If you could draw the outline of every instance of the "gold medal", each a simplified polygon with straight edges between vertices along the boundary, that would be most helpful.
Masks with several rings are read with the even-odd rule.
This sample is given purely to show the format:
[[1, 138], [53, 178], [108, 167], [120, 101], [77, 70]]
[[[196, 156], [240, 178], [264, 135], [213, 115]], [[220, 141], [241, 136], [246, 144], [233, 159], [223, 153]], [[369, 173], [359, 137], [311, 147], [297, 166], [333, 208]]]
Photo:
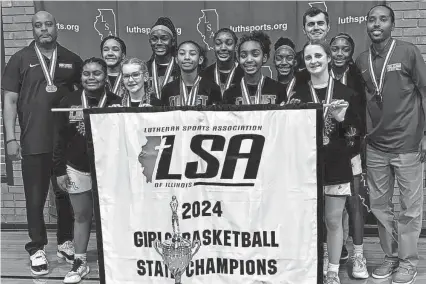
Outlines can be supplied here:
[[328, 145], [330, 141], [329, 137], [327, 136], [323, 136], [323, 145]]
[[47, 85], [45, 89], [47, 92], [52, 93], [56, 92], [57, 91], [57, 87], [54, 85]]

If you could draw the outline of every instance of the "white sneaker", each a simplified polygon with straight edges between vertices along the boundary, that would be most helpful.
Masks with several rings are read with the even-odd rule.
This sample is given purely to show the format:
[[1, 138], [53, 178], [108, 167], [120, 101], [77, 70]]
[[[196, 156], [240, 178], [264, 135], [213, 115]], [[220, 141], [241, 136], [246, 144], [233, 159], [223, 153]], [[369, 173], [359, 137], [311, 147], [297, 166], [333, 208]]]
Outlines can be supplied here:
[[64, 283], [79, 283], [82, 279], [84, 277], [90, 272], [89, 265], [88, 267], [87, 262], [83, 261], [79, 258], [76, 258], [73, 263], [73, 266], [70, 272], [68, 272], [64, 279]]
[[337, 273], [333, 272], [332, 273], [331, 271], [327, 273], [326, 278], [325, 284], [340, 284], [340, 280], [339, 277]]
[[362, 254], [355, 254], [352, 259], [353, 264], [353, 268], [352, 273], [353, 277], [359, 279], [367, 279], [369, 276], [366, 264], [366, 260], [363, 256]]
[[66, 262], [73, 264], [75, 251], [74, 247], [73, 242], [69, 241], [67, 241], [60, 245], [58, 245], [57, 253], [57, 257], [62, 258], [60, 259], [65, 259]]
[[328, 253], [326, 253], [324, 254], [323, 263], [323, 272], [324, 276], [326, 276], [328, 271], [329, 260], [328, 257]]
[[31, 272], [35, 275], [44, 275], [49, 273], [48, 268], [48, 262], [44, 250], [38, 250], [36, 253], [31, 256], [30, 255], [31, 268]]

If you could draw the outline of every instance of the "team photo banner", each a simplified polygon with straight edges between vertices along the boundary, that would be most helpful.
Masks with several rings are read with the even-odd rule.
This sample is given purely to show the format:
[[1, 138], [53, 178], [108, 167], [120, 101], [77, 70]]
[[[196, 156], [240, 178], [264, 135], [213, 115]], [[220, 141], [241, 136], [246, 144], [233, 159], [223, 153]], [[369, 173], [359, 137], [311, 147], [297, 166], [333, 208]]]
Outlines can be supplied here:
[[91, 137], [90, 147], [94, 156], [93, 168], [95, 204], [97, 220], [99, 264], [101, 283], [206, 284], [262, 283], [313, 284], [320, 283], [319, 260], [318, 206], [321, 202], [317, 163], [318, 157], [320, 111], [316, 109], [282, 109], [262, 110], [213, 111], [185, 110], [139, 112], [143, 110], [85, 110], [88, 133]]

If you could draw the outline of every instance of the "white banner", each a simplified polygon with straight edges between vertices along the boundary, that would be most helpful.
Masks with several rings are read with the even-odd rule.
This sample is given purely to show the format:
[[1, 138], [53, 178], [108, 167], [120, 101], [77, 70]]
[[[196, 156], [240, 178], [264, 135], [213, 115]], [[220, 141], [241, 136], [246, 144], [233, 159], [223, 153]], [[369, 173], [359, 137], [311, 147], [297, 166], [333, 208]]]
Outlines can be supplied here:
[[[190, 284], [280, 283], [293, 284], [317, 284], [318, 268], [317, 195], [317, 114], [315, 109], [298, 110], [238, 111], [180, 111], [140, 113], [98, 113], [90, 115], [99, 203], [104, 264], [106, 284], [152, 283], [165, 284], [181, 283]], [[178, 276], [173, 278], [170, 269]]]

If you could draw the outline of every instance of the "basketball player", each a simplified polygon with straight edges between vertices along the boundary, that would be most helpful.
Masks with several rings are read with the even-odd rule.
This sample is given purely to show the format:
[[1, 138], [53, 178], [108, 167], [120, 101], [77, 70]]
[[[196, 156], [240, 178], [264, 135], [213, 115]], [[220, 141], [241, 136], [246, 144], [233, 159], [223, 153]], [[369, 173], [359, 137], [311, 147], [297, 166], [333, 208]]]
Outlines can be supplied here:
[[[73, 209], [75, 216], [74, 227], [75, 236], [74, 240], [75, 252], [75, 258], [71, 269], [66, 275], [64, 279], [64, 283], [79, 283], [90, 271], [87, 261], [86, 253], [90, 236], [91, 224], [93, 216], [92, 182], [90, 171], [90, 162], [87, 147], [85, 127], [81, 110], [80, 112], [59, 113], [55, 122], [59, 133], [54, 150], [53, 169], [54, 173], [57, 177], [57, 181], [60, 188], [69, 193]], [[107, 81], [107, 65], [101, 58], [91, 58], [84, 61], [81, 73], [81, 82], [84, 90], [78, 90], [70, 93], [63, 98], [60, 103], [60, 108], [70, 108], [74, 107], [83, 108], [87, 108], [96, 107], [101, 108], [121, 102], [121, 98], [110, 92], [106, 85]]]
[[217, 61], [205, 69], [200, 75], [202, 77], [213, 81], [220, 86], [222, 95], [223, 96], [224, 92], [232, 86], [239, 83], [244, 73], [237, 61], [236, 54], [236, 50], [238, 38], [232, 30], [228, 28], [221, 28], [214, 34], [214, 49], [216, 60]]
[[100, 45], [102, 57], [107, 64], [108, 69], [107, 86], [111, 92], [121, 97], [123, 92], [122, 77], [120, 71], [120, 65], [126, 55], [126, 46], [123, 40], [115, 36], [110, 35], [103, 39]]
[[355, 99], [355, 91], [342, 84], [338, 80], [334, 80], [329, 71], [329, 64], [331, 60], [331, 51], [329, 45], [325, 42], [318, 39], [305, 44], [303, 58], [310, 74], [310, 80], [304, 85], [297, 85], [292, 99], [297, 99], [304, 103], [312, 102], [332, 105], [324, 108], [324, 132], [323, 136], [324, 152], [324, 158], [323, 162], [324, 170], [325, 218], [327, 230], [327, 241], [324, 245], [324, 273], [326, 277], [326, 284], [340, 284], [340, 280], [338, 275], [339, 265], [343, 242], [343, 233], [342, 218], [347, 196], [351, 196], [353, 189], [351, 185], [353, 178], [351, 160], [354, 150], [359, 148], [359, 141], [357, 137], [360, 121], [358, 115], [358, 108], [360, 107]]
[[240, 83], [231, 87], [225, 92], [223, 102], [225, 104], [239, 105], [244, 104], [279, 104], [283, 101], [287, 101], [286, 86], [270, 78], [263, 75], [261, 71], [262, 66], [266, 63], [270, 55], [270, 48], [271, 42], [269, 36], [262, 32], [252, 32], [251, 34], [243, 35], [238, 46], [238, 53], [239, 63], [244, 72], [244, 76], [241, 78]]
[[296, 79], [294, 75], [295, 71], [295, 67], [297, 64], [296, 58], [295, 45], [291, 39], [282, 37], [277, 40], [274, 46], [275, 50], [274, 59], [274, 64], [278, 74], [277, 79], [279, 82], [287, 86], [286, 90], [287, 96], [290, 100], [294, 88], [295, 87]]
[[157, 106], [161, 105], [161, 101], [157, 99], [155, 94], [152, 89], [148, 88], [148, 68], [145, 62], [137, 58], [126, 58], [122, 63], [121, 70], [123, 82], [125, 89], [123, 97], [122, 107], [138, 107]]
[[176, 54], [177, 42], [177, 33], [174, 25], [170, 19], [166, 17], [160, 17], [153, 26], [150, 33], [149, 40], [153, 53], [151, 57], [147, 62], [150, 79], [149, 87], [152, 87], [158, 99], [161, 99], [162, 89], [165, 85], [179, 77], [179, 66], [177, 66], [174, 58]]
[[178, 47], [176, 62], [180, 69], [180, 77], [165, 86], [163, 90], [161, 101], [164, 106], [190, 106], [201, 105], [206, 106], [220, 103], [222, 99], [221, 95], [220, 88], [214, 81], [199, 76], [205, 62], [205, 52], [196, 42], [190, 41], [186, 41], [181, 43]]

